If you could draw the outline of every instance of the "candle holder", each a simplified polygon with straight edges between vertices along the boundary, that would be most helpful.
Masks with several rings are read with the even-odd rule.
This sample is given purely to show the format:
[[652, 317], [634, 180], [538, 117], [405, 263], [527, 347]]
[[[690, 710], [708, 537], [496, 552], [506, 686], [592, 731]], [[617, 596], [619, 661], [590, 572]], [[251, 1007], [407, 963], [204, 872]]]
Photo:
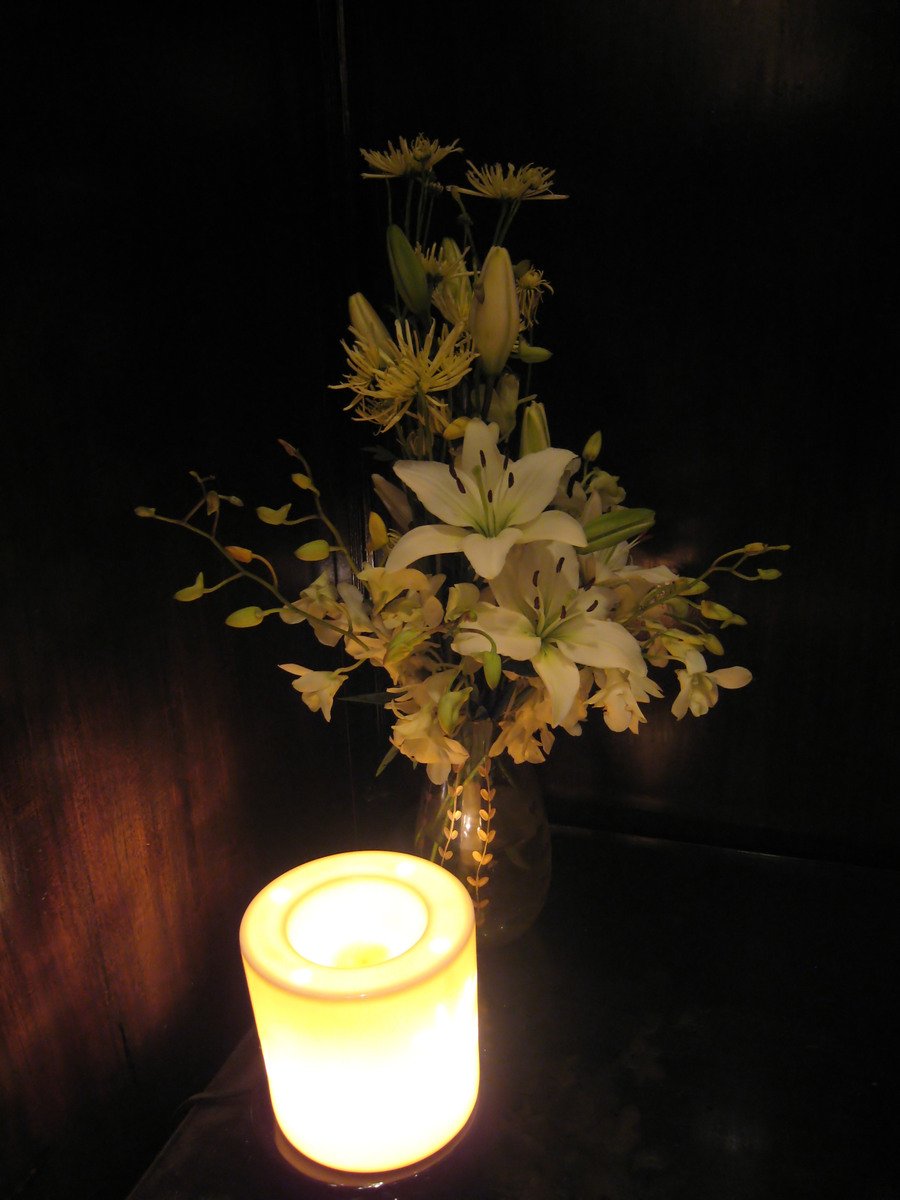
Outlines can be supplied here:
[[417, 857], [382, 851], [362, 851], [331, 856], [299, 866], [268, 884], [249, 905], [240, 928], [241, 951], [284, 1156], [301, 1170], [332, 1182], [350, 1182], [365, 1177], [392, 1178], [424, 1169], [454, 1143], [474, 1109], [479, 1083], [477, 988], [474, 911], [465, 887], [443, 868]]

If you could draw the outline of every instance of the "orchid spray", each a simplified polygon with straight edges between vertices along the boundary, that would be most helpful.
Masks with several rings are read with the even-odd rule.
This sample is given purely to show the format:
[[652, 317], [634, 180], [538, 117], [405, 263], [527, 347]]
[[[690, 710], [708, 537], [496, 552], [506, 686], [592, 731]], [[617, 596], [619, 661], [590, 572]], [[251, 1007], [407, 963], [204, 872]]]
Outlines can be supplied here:
[[[376, 307], [361, 292], [350, 296], [345, 377], [334, 385], [352, 419], [374, 427], [385, 468], [373, 476], [365, 562], [356, 562], [324, 508], [314, 472], [299, 449], [282, 441], [308, 512], [292, 517], [293, 504], [255, 509], [268, 526], [312, 525], [316, 535], [292, 551], [303, 563], [321, 563], [321, 574], [302, 588], [278, 576], [270, 561], [250, 548], [224, 541], [218, 529], [223, 510], [242, 504], [196, 475], [201, 497], [184, 519], [139, 507], [137, 515], [174, 524], [203, 537], [225, 558], [231, 573], [209, 586], [202, 574], [175, 596], [192, 602], [230, 582], [249, 578], [267, 595], [267, 605], [238, 608], [225, 619], [234, 628], [250, 628], [270, 618], [310, 628], [317, 641], [342, 653], [332, 670], [315, 670], [293, 661], [281, 664], [306, 706], [330, 721], [336, 697], [353, 695], [353, 673], [367, 663], [385, 674], [385, 691], [372, 697], [392, 719], [387, 761], [398, 753], [423, 766], [432, 783], [457, 785], [477, 775], [483, 780], [489, 818], [491, 761], [541, 763], [560, 729], [574, 735], [595, 708], [611, 731], [638, 733], [647, 703], [664, 695], [651, 672], [673, 667], [678, 689], [670, 708], [676, 718], [706, 714], [723, 689], [741, 688], [752, 678], [744, 666], [709, 667], [724, 652], [719, 633], [745, 619], [710, 597], [710, 587], [722, 573], [751, 581], [776, 579], [779, 570], [751, 565], [763, 554], [788, 548], [754, 541], [721, 555], [701, 574], [679, 575], [670, 566], [633, 553], [655, 521], [652, 510], [627, 506], [619, 478], [600, 466], [601, 434], [591, 431], [580, 454], [551, 445], [547, 414], [532, 385], [550, 351], [534, 343], [540, 307], [554, 288], [530, 258], [513, 260], [507, 247], [520, 205], [567, 199], [554, 190], [554, 172], [540, 166], [467, 165], [464, 187], [439, 178], [460, 159], [457, 142], [445, 145], [421, 135], [377, 151], [363, 150], [364, 178], [381, 181], [387, 194], [386, 301]], [[490, 722], [486, 750], [473, 762], [466, 730]], [[459, 240], [433, 230], [438, 211], [452, 218]], [[489, 240], [477, 236], [475, 216], [488, 218]]]

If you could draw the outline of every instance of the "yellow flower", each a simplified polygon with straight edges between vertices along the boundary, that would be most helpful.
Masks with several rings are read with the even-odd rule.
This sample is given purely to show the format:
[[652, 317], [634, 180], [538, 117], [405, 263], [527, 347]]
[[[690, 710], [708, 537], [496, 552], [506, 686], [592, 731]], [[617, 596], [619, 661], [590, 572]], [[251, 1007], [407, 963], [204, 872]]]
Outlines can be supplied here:
[[516, 288], [520, 317], [520, 330], [530, 330], [536, 322], [536, 314], [544, 291], [553, 293], [553, 288], [549, 281], [545, 280], [542, 271], [530, 265], [516, 280]]
[[462, 152], [455, 139], [450, 145], [441, 146], [437, 140], [428, 139], [420, 132], [410, 145], [405, 138], [401, 137], [397, 148], [389, 141], [386, 150], [380, 151], [360, 149], [365, 162], [374, 170], [362, 173], [362, 178], [379, 179], [399, 178], [411, 174], [424, 174], [431, 171], [437, 163], [451, 153]]
[[411, 331], [409, 324], [397, 321], [395, 327], [396, 360], [390, 360], [369, 343], [358, 340], [352, 348], [345, 346], [351, 368], [343, 383], [331, 386], [337, 389], [348, 389], [356, 393], [347, 408], [355, 409], [354, 419], [374, 422], [386, 430], [392, 428], [419, 402], [425, 410], [412, 414], [440, 432], [448, 423], [447, 405], [435, 395], [453, 388], [468, 373], [475, 353], [459, 325], [444, 331], [435, 348], [436, 326], [434, 321], [421, 343], [418, 333]]
[[567, 199], [565, 195], [551, 193], [554, 171], [531, 164], [518, 168], [508, 162], [505, 172], [500, 163], [477, 167], [469, 160], [466, 177], [472, 187], [456, 189], [462, 194], [509, 201], [520, 201], [536, 199], [547, 200]]

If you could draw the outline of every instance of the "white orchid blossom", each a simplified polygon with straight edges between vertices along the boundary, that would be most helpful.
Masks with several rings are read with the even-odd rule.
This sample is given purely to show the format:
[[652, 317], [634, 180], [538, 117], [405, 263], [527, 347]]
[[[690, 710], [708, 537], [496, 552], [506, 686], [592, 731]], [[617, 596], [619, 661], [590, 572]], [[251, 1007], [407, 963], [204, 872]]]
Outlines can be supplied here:
[[552, 704], [552, 725], [558, 725], [566, 718], [580, 686], [578, 664], [600, 668], [617, 668], [641, 677], [647, 673], [638, 641], [622, 626], [606, 618], [611, 604], [610, 594], [599, 589], [580, 588], [577, 559], [570, 547], [559, 542], [521, 547], [511, 554], [504, 571], [492, 581], [491, 588], [497, 603], [481, 602], [475, 607], [475, 620], [462, 628], [455, 636], [452, 648], [461, 654], [482, 654], [492, 639], [499, 653], [515, 660], [529, 660], [548, 691]]
[[587, 702], [589, 706], [602, 708], [605, 725], [614, 732], [629, 730], [634, 734], [638, 733], [640, 724], [645, 722], [646, 718], [639, 706], [654, 697], [661, 698], [663, 694], [658, 684], [645, 675], [636, 678], [615, 667], [595, 672], [596, 690]]
[[584, 530], [572, 516], [555, 510], [544, 511], [556, 493], [558, 483], [573, 455], [565, 449], [548, 448], [513, 461], [501, 455], [497, 447], [498, 426], [471, 419], [466, 427], [462, 449], [456, 466], [430, 461], [399, 461], [393, 469], [428, 510], [447, 524], [416, 526], [396, 542], [386, 564], [388, 570], [397, 570], [425, 556], [462, 551], [480, 577], [492, 581], [501, 571], [511, 548], [518, 543], [553, 540], [571, 546], [585, 546]]
[[282, 669], [296, 676], [292, 685], [300, 694], [307, 707], [313, 712], [321, 711], [326, 721], [330, 722], [334, 697], [346, 680], [346, 673], [339, 671], [318, 671], [296, 664], [287, 663], [279, 665]]
[[680, 692], [672, 706], [671, 712], [679, 720], [690, 710], [694, 716], [703, 716], [717, 703], [719, 687], [738, 690], [752, 681], [752, 673], [744, 667], [719, 668], [710, 672], [706, 670], [706, 661], [699, 651], [691, 649], [684, 654], [684, 668], [675, 671], [680, 685]]

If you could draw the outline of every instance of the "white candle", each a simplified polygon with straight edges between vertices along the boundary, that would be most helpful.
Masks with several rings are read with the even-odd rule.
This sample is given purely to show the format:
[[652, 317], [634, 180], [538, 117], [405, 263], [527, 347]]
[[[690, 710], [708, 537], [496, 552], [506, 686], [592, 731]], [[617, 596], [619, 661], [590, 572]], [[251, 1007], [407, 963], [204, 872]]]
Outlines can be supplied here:
[[475, 934], [473, 906], [464, 886], [442, 867], [416, 857], [378, 850], [335, 855], [305, 864], [274, 880], [253, 899], [241, 924], [241, 950], [277, 1122], [286, 1139], [304, 1156], [333, 1169], [371, 1174], [404, 1168], [436, 1153], [461, 1130], [475, 1106], [479, 1079]]

